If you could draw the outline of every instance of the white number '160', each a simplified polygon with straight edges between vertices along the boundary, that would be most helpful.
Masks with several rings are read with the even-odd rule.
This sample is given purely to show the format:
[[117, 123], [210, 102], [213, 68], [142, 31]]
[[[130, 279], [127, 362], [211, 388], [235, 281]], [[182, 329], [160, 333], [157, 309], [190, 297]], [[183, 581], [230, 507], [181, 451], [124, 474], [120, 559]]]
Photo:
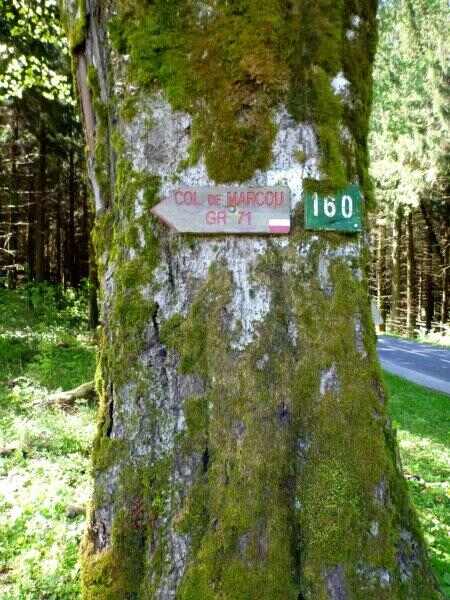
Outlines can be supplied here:
[[[344, 218], [349, 219], [353, 216], [353, 201], [352, 196], [344, 195], [341, 200], [341, 211]], [[330, 197], [326, 197], [323, 201], [323, 205], [324, 213], [327, 217], [331, 218], [336, 215], [336, 202], [334, 198]], [[319, 217], [319, 198], [317, 192], [314, 195], [314, 216]]]

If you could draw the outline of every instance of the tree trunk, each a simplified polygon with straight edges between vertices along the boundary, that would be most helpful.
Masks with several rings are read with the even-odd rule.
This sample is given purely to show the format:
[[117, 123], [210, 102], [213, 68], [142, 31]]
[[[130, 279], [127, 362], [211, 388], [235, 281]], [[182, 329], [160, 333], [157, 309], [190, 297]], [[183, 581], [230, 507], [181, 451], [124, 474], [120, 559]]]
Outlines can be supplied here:
[[442, 250], [442, 260], [443, 264], [442, 269], [442, 286], [441, 309], [441, 325], [443, 330], [445, 331], [446, 324], [448, 323], [449, 305], [449, 280], [450, 258], [450, 240], [447, 239], [445, 246]]
[[35, 178], [30, 176], [30, 187], [28, 197], [28, 207], [27, 211], [28, 217], [27, 240], [27, 273], [29, 282], [35, 278], [35, 240], [36, 218], [36, 205], [35, 182]]
[[414, 240], [413, 213], [411, 209], [410, 209], [407, 216], [407, 260], [406, 289], [407, 293], [406, 302], [406, 323], [407, 335], [412, 338], [415, 334], [416, 318], [416, 284], [415, 277], [416, 265]]
[[377, 246], [376, 259], [376, 274], [377, 296], [377, 304], [380, 314], [382, 323], [380, 323], [379, 328], [380, 332], [384, 332], [387, 314], [386, 305], [386, 287], [385, 283], [386, 273], [386, 226], [383, 219], [383, 223], [378, 224]]
[[[365, 153], [376, 8], [373, 1], [354, 3], [172, 1], [103, 3], [90, 0], [86, 22], [68, 6], [65, 18], [73, 51], [89, 151], [88, 168], [97, 210], [95, 238], [100, 280], [102, 336], [99, 357], [99, 425], [93, 455], [95, 487], [82, 554], [82, 578], [84, 599], [274, 600], [433, 599], [440, 597], [428, 568], [415, 516], [410, 509], [385, 404], [364, 271], [366, 251], [363, 238], [303, 230], [302, 186], [332, 191], [354, 180], [368, 193]], [[208, 186], [240, 182], [250, 185], [290, 185], [293, 203], [293, 232], [287, 237], [177, 235], [151, 215], [150, 208], [179, 184]]]
[[78, 258], [76, 249], [75, 234], [75, 196], [76, 192], [75, 181], [75, 167], [74, 150], [72, 146], [69, 152], [69, 178], [68, 182], [69, 202], [69, 217], [67, 237], [67, 254], [66, 259], [69, 266], [69, 281], [71, 286], [75, 287], [79, 285], [78, 264]]
[[13, 113], [13, 138], [11, 144], [11, 175], [9, 191], [9, 220], [7, 233], [8, 237], [7, 242], [7, 248], [9, 255], [9, 261], [11, 266], [8, 268], [7, 279], [7, 284], [9, 289], [15, 289], [17, 284], [18, 238], [18, 229], [17, 225], [18, 217], [17, 213], [18, 197], [17, 191], [18, 189], [18, 172], [17, 167], [19, 135], [19, 120], [15, 110]]
[[426, 211], [422, 202], [421, 205], [422, 217], [424, 217], [425, 225], [425, 246], [423, 264], [425, 295], [425, 327], [427, 332], [431, 331], [435, 311], [434, 302], [433, 262], [434, 247], [435, 239], [431, 225], [426, 217]]
[[47, 168], [47, 135], [45, 125], [42, 123], [39, 139], [39, 178], [38, 182], [39, 186], [36, 196], [36, 214], [35, 237], [35, 249], [36, 253], [35, 262], [35, 277], [38, 282], [44, 281], [46, 276], [45, 251], [45, 230], [46, 192]]
[[56, 281], [63, 284], [64, 280], [63, 258], [62, 254], [61, 217], [61, 203], [58, 198], [55, 205], [56, 219], [55, 227], [56, 233], [55, 237], [56, 253]]
[[402, 234], [403, 212], [402, 206], [397, 206], [395, 210], [393, 221], [392, 238], [391, 263], [391, 288], [390, 319], [392, 330], [399, 333], [402, 332], [403, 326], [401, 315], [401, 285], [402, 281], [401, 274], [401, 240]]

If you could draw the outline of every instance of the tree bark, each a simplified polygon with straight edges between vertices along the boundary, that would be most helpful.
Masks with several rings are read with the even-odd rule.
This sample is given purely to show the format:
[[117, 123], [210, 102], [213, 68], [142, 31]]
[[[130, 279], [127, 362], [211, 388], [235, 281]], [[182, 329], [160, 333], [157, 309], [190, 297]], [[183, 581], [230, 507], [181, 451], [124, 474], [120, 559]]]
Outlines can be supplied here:
[[449, 280], [450, 258], [450, 240], [447, 238], [445, 246], [442, 251], [443, 258], [442, 277], [442, 285], [441, 308], [441, 325], [444, 331], [449, 319]]
[[384, 333], [387, 314], [386, 305], [386, 226], [383, 219], [383, 223], [378, 224], [377, 246], [376, 259], [376, 274], [377, 296], [377, 303], [382, 322], [379, 326], [379, 331]]
[[46, 197], [47, 165], [47, 135], [45, 125], [42, 123], [39, 138], [39, 178], [38, 182], [39, 186], [36, 196], [36, 205], [35, 248], [36, 253], [35, 262], [35, 275], [36, 281], [41, 282], [45, 280], [46, 276], [45, 245], [45, 224], [46, 220], [45, 215], [47, 199]]
[[408, 337], [415, 337], [416, 317], [416, 281], [415, 276], [416, 268], [413, 221], [413, 211], [410, 209], [407, 216], [407, 264], [406, 285], [407, 291], [406, 306], [407, 310], [406, 315], [406, 328]]
[[8, 237], [7, 249], [10, 254], [10, 262], [11, 266], [8, 270], [7, 279], [7, 284], [9, 289], [15, 289], [17, 284], [17, 269], [18, 233], [18, 229], [17, 225], [18, 217], [17, 212], [18, 196], [17, 192], [18, 186], [18, 172], [17, 167], [19, 135], [19, 120], [15, 111], [13, 111], [13, 138], [11, 142], [11, 175], [9, 191], [9, 220], [7, 233]]
[[[374, 51], [376, 2], [369, 2], [345, 3], [212, 2], [100, 3], [90, 0], [85, 22], [68, 2], [66, 18], [75, 63], [89, 151], [88, 166], [97, 212], [94, 238], [99, 269], [102, 333], [99, 356], [99, 424], [93, 452], [94, 492], [82, 553], [82, 578], [84, 599], [275, 600], [432, 599], [441, 598], [426, 563], [424, 547], [407, 496], [392, 430], [387, 416], [364, 272], [366, 251], [364, 238], [305, 231], [302, 224], [302, 186], [307, 184], [331, 190], [355, 180], [367, 191], [365, 150], [370, 91], [370, 69]], [[152, 217], [149, 209], [176, 186], [244, 182], [250, 185], [290, 185], [293, 199], [293, 233], [289, 236], [178, 236]], [[349, 127], [342, 141], [342, 121]]]
[[434, 300], [433, 264], [433, 259], [435, 239], [431, 225], [426, 217], [426, 210], [423, 203], [421, 203], [421, 210], [425, 223], [425, 245], [423, 265], [425, 296], [425, 327], [427, 332], [431, 331], [435, 311]]
[[75, 197], [76, 193], [75, 178], [75, 165], [74, 148], [71, 146], [69, 153], [69, 178], [68, 182], [69, 202], [69, 214], [67, 248], [67, 254], [66, 259], [69, 266], [69, 276], [70, 286], [77, 287], [79, 283], [78, 265], [77, 254], [75, 244], [75, 205], [76, 201]]
[[401, 246], [403, 215], [403, 207], [398, 205], [395, 209], [392, 227], [391, 271], [391, 289], [390, 312], [390, 319], [392, 331], [401, 333], [403, 326], [402, 324], [401, 309], [402, 277], [401, 276], [401, 259], [402, 257]]

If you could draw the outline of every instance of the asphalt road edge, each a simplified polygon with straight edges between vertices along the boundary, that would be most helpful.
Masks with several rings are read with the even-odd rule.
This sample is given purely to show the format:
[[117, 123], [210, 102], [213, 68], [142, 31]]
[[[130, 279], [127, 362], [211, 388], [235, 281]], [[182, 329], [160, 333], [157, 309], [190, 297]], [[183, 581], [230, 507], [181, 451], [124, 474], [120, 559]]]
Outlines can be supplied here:
[[431, 389], [450, 395], [450, 382], [434, 377], [417, 372], [407, 368], [398, 366], [386, 360], [380, 359], [381, 364], [384, 369], [392, 374], [397, 375], [424, 387]]

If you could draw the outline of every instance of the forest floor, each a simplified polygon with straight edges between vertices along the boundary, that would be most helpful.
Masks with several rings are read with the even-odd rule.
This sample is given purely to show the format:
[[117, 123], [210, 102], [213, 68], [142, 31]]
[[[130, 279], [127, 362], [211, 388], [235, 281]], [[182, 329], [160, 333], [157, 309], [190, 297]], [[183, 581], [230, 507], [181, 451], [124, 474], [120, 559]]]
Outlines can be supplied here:
[[[67, 411], [47, 403], [49, 394], [59, 389], [68, 390], [93, 378], [95, 348], [86, 326], [86, 305], [82, 297], [69, 292], [62, 294], [47, 286], [35, 286], [15, 291], [0, 289], [0, 596], [3, 600], [75, 600], [79, 598], [78, 547], [84, 524], [83, 508], [90, 494], [89, 459], [90, 447], [95, 428], [95, 407], [81, 401]], [[391, 413], [398, 433], [403, 464], [411, 494], [423, 526], [434, 570], [450, 599], [450, 443], [448, 437], [448, 396], [435, 393], [386, 373], [386, 382], [390, 392]]]

